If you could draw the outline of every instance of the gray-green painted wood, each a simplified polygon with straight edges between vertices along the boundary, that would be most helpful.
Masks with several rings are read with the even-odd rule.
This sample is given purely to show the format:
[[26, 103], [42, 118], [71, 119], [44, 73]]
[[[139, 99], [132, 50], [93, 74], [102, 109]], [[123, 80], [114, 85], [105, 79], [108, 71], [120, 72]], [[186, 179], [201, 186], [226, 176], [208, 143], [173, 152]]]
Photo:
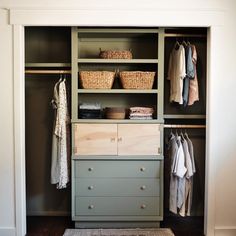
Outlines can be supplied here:
[[158, 123], [158, 121], [157, 119], [147, 120], [138, 120], [122, 119], [123, 120], [115, 119], [75, 119], [70, 121], [73, 123], [104, 123], [108, 123], [129, 124], [154, 124]]
[[75, 161], [75, 177], [78, 178], [120, 178], [130, 177], [131, 178], [160, 178], [160, 161], [136, 161], [132, 160], [132, 161], [128, 160], [124, 161], [104, 161], [96, 160], [98, 161], [93, 160], [89, 161], [82, 160], [80, 161]]
[[123, 28], [117, 29], [119, 28], [92, 28], [94, 29], [88, 28], [78, 28], [77, 31], [81, 33], [130, 33], [128, 34], [135, 33], [146, 33], [144, 34], [151, 33], [158, 33], [159, 31], [159, 29], [153, 28], [154, 29], [141, 28], [131, 29]]
[[159, 155], [154, 156], [150, 155], [145, 156], [139, 155], [132, 155], [126, 156], [124, 155], [120, 156], [116, 155], [112, 156], [108, 155], [107, 156], [103, 155], [95, 156], [96, 155], [91, 156], [85, 155], [72, 155], [72, 159], [75, 160], [141, 160], [145, 161], [150, 160], [154, 160], [158, 161], [159, 160], [163, 160], [163, 155], [162, 153]]
[[71, 94], [71, 119], [74, 120], [78, 118], [78, 96], [77, 92], [78, 86], [78, 67], [77, 63], [78, 55], [78, 36], [77, 29], [76, 27], [72, 27], [71, 30], [71, 51], [72, 49], [71, 56]]
[[158, 41], [158, 60], [159, 62], [157, 67], [158, 69], [158, 91], [159, 89], [158, 98], [158, 102], [157, 100], [158, 108], [158, 114], [157, 116], [159, 121], [162, 122], [163, 122], [163, 109], [164, 101], [163, 103], [164, 95], [163, 87], [164, 85], [164, 30], [162, 27], [160, 30], [159, 28]]
[[79, 58], [78, 61], [78, 63], [99, 63], [103, 64], [108, 63], [116, 63], [123, 64], [121, 63], [130, 64], [137, 64], [135, 63], [141, 64], [143, 63], [148, 64], [152, 64], [152, 63], [156, 64], [158, 63], [158, 59], [97, 59]]
[[156, 178], [98, 178], [75, 178], [75, 195], [78, 196], [114, 196], [160, 196], [160, 179]]
[[[72, 34], [76, 35], [77, 39], [76, 45], [71, 47], [80, 54], [73, 57], [77, 65], [77, 69], [76, 73], [81, 70], [115, 70], [112, 65], [120, 67], [124, 70], [137, 70], [135, 65], [140, 64], [142, 69], [157, 70], [158, 86], [151, 90], [126, 90], [115, 86], [112, 90], [102, 89], [100, 90], [78, 89], [78, 79], [76, 87], [72, 87], [72, 92], [76, 89], [77, 95], [77, 104], [72, 105], [73, 112], [72, 122], [77, 123], [151, 123], [163, 123], [163, 92], [162, 83], [164, 66], [160, 59], [163, 59], [161, 54], [164, 50], [163, 29], [78, 29], [76, 27]], [[161, 155], [157, 156], [128, 156], [76, 156], [72, 155], [73, 169], [73, 194], [72, 199], [73, 203], [72, 216], [73, 220], [78, 221], [76, 225], [90, 225], [94, 221], [110, 221], [123, 221], [124, 225], [126, 221], [130, 221], [131, 225], [133, 221], [143, 221], [150, 223], [149, 221], [159, 221], [163, 219], [163, 169], [163, 141], [161, 140]], [[82, 102], [91, 102], [93, 101], [100, 101], [103, 107], [112, 106], [124, 106], [122, 107], [153, 105], [156, 109], [157, 114], [153, 120], [131, 120], [127, 119], [121, 120], [95, 119], [78, 119], [78, 104]], [[114, 45], [120, 49], [127, 49], [132, 45], [136, 47], [134, 50], [134, 59], [130, 60], [110, 60], [98, 59], [98, 45], [104, 50], [114, 47]], [[141, 196], [147, 196], [148, 207], [144, 209], [137, 208], [137, 204], [144, 198]], [[91, 199], [96, 202], [96, 209], [89, 209], [87, 205]], [[149, 191], [141, 190], [139, 185], [143, 183], [147, 186]], [[92, 184], [97, 187], [90, 191], [87, 186]], [[161, 139], [163, 138], [163, 127], [161, 127]], [[158, 222], [151, 222], [159, 226]], [[146, 50], [144, 53], [142, 44]], [[72, 67], [76, 65], [72, 63]], [[94, 222], [93, 226], [97, 224]]]
[[114, 94], [112, 93], [123, 94], [154, 94], [158, 93], [158, 89], [147, 89], [143, 90], [137, 89], [78, 89], [78, 93], [89, 93], [87, 94], [93, 93], [91, 94], [101, 93]]
[[[77, 217], [77, 221], [79, 218], [80, 222], [75, 222], [75, 228], [158, 228], [160, 227], [160, 223], [159, 221], [163, 219], [160, 217], [146, 217], [148, 216], [142, 217], [144, 216], [137, 218], [137, 217], [133, 220], [139, 220], [137, 221], [128, 221], [131, 217], [127, 217], [127, 219], [123, 216], [123, 217], [112, 217], [106, 218], [101, 216], [96, 218], [101, 221], [92, 221], [93, 219], [97, 217]], [[146, 222], [144, 221], [148, 219], [148, 220], [153, 220], [150, 222]], [[81, 221], [85, 219], [85, 218], [91, 221]], [[128, 220], [127, 221], [124, 221], [124, 220]], [[134, 218], [133, 216], [132, 219]], [[100, 220], [105, 220], [103, 221]]]
[[96, 216], [96, 215], [103, 216], [101, 215], [111, 216], [115, 215], [120, 216], [145, 215], [152, 216], [159, 215], [159, 197], [75, 197], [76, 210], [75, 214], [78, 215], [87, 216], [91, 215]]

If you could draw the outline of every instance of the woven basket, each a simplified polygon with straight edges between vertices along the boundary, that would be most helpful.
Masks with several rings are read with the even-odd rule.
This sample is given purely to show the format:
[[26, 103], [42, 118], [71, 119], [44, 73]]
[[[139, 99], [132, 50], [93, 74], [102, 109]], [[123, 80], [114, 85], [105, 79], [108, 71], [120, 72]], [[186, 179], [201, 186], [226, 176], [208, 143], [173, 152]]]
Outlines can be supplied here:
[[82, 71], [80, 72], [79, 73], [79, 79], [81, 87], [85, 89], [111, 89], [115, 78], [115, 72], [105, 71]]
[[152, 72], [134, 71], [124, 71], [119, 73], [121, 83], [123, 88], [126, 89], [152, 89], [154, 81], [155, 73], [156, 72]]
[[107, 119], [125, 119], [126, 111], [126, 109], [124, 108], [112, 107], [107, 108], [105, 110], [105, 114]]
[[105, 59], [132, 59], [132, 54], [131, 50], [108, 50], [102, 51], [100, 48], [100, 52], [99, 57]]

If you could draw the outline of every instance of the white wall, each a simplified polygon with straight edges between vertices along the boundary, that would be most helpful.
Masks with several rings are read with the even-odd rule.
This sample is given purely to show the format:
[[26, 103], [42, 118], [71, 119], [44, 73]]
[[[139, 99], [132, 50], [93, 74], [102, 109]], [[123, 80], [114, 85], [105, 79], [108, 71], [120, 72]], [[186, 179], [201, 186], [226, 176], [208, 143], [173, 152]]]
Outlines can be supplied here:
[[11, 233], [14, 233], [15, 222], [14, 211], [14, 164], [13, 141], [13, 94], [12, 59], [13, 61], [12, 54], [12, 27], [7, 24], [8, 20], [8, 16], [6, 11], [0, 9], [0, 50], [1, 54], [0, 59], [0, 106], [1, 107], [0, 114], [0, 181], [0, 233], [4, 231], [4, 236], [11, 235]]
[[235, 65], [236, 45], [235, 41], [236, 37], [236, 1], [232, 1], [229, 7], [228, 13], [225, 19], [225, 26], [223, 29], [223, 35], [222, 40], [223, 50], [221, 53], [222, 58], [221, 63], [221, 74], [222, 78], [219, 84], [220, 88], [217, 100], [218, 108], [217, 114], [215, 114], [218, 125], [218, 141], [219, 145], [218, 152], [218, 159], [216, 159], [216, 201], [216, 214], [215, 223], [218, 234], [216, 235], [226, 235], [224, 230], [224, 229], [231, 228], [232, 235], [236, 235], [236, 185], [235, 181], [236, 167], [236, 125], [235, 121], [236, 109], [236, 95], [234, 91], [236, 87], [235, 70]]
[[[213, 144], [216, 169], [215, 177], [216, 181], [215, 198], [216, 202], [215, 209], [215, 227], [217, 236], [236, 235], [236, 186], [235, 182], [236, 164], [236, 150], [235, 146], [236, 134], [236, 127], [235, 123], [236, 111], [235, 105], [236, 99], [235, 91], [236, 85], [235, 73], [236, 37], [236, 1], [232, 0], [225, 1], [219, 0], [208, 0], [203, 1], [187, 0], [174, 1], [170, 0], [160, 1], [154, 0], [138, 1], [132, 0], [128, 1], [122, 0], [117, 1], [107, 0], [98, 1], [92, 0], [69, 1], [45, 0], [38, 1], [26, 0], [0, 0], [0, 8], [25, 8], [48, 9], [89, 9], [100, 10], [104, 8], [115, 9], [124, 9], [124, 14], [121, 20], [122, 24], [129, 24], [129, 20], [126, 21], [125, 10], [130, 9], [147, 9], [151, 11], [158, 9], [163, 9], [163, 11], [171, 7], [173, 10], [173, 19], [175, 16], [175, 12], [183, 12], [184, 15], [188, 9], [193, 9], [197, 11], [212, 10], [222, 10], [226, 12], [224, 22], [224, 26], [219, 28], [223, 31], [219, 33], [219, 40], [215, 39], [216, 45], [213, 49], [215, 54], [220, 56], [222, 60], [218, 61], [217, 67], [215, 72], [221, 75], [215, 82], [213, 77], [212, 84], [213, 88], [210, 95], [213, 103], [210, 125], [214, 128], [214, 136], [209, 138], [215, 142]], [[0, 128], [1, 132], [0, 139], [0, 187], [1, 191], [0, 198], [0, 236], [14, 236], [15, 219], [14, 196], [14, 163], [13, 142], [14, 138], [13, 133], [13, 88], [12, 65], [12, 27], [7, 24], [8, 17], [5, 10], [0, 10], [0, 17], [0, 100]], [[196, 19], [196, 22], [201, 21], [205, 19]], [[186, 25], [189, 21], [186, 17]], [[156, 22], [149, 22], [153, 25]]]

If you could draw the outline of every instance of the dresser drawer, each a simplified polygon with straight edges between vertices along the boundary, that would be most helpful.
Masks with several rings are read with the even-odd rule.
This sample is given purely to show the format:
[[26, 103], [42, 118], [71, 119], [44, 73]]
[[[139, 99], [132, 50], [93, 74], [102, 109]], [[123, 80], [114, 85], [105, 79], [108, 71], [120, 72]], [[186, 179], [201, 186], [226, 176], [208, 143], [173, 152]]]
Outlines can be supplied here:
[[134, 179], [130, 178], [108, 178], [110, 179], [101, 178], [97, 179], [93, 178], [75, 178], [75, 195], [78, 196], [160, 196], [160, 180], [152, 178], [138, 178]]
[[78, 216], [94, 216], [98, 215], [120, 216], [149, 215], [150, 216], [159, 215], [159, 197], [76, 197], [75, 204], [75, 214]]
[[160, 176], [160, 161], [104, 161], [93, 161], [95, 160], [88, 161], [79, 160], [75, 161], [75, 174], [74, 176], [78, 178], [81, 177], [87, 177], [91, 178], [94, 177], [98, 178], [111, 177], [123, 178], [128, 177], [134, 177], [159, 178]]

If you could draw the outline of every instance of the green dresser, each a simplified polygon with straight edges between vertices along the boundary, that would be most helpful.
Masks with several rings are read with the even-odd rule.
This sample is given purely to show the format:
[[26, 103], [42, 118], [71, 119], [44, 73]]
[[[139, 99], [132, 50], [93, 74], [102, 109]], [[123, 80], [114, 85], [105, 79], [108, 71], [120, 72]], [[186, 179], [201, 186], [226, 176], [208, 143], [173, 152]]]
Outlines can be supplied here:
[[145, 226], [148, 222], [157, 226], [157, 222], [162, 221], [162, 203], [163, 181], [162, 176], [163, 160], [157, 160], [85, 160], [73, 159], [73, 187], [72, 185], [73, 192], [72, 198], [73, 206], [73, 220], [77, 221], [77, 227], [99, 227], [103, 221], [103, 227], [111, 227], [116, 222], [120, 222], [120, 226], [129, 226], [129, 223], [136, 226]]

